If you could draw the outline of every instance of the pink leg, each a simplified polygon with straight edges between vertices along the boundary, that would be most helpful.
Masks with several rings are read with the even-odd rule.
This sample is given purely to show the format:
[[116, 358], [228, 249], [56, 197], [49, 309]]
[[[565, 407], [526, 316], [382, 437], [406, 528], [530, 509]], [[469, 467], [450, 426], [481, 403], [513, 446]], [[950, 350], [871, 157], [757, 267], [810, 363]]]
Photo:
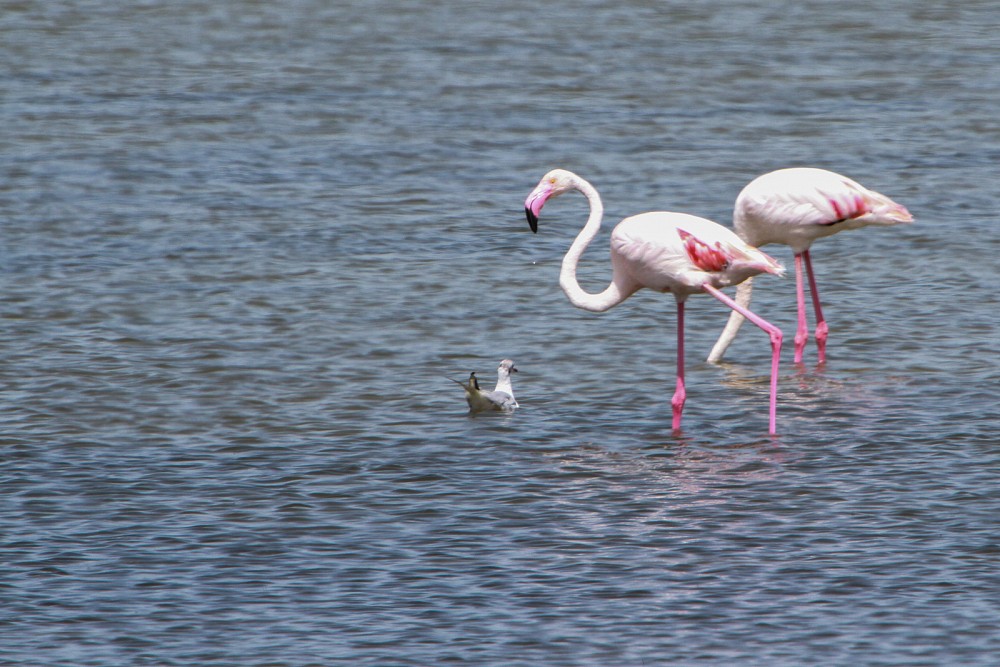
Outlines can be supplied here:
[[794, 257], [795, 264], [796, 282], [797, 312], [798, 317], [796, 333], [794, 339], [795, 350], [794, 353], [794, 363], [798, 364], [802, 362], [804, 348], [809, 336], [806, 316], [804, 294], [803, 269], [803, 253], [796, 253]]
[[825, 352], [826, 342], [828, 335], [828, 327], [822, 312], [818, 291], [811, 263], [811, 258], [809, 250], [805, 250], [802, 254], [804, 260], [809, 282], [816, 319], [815, 337], [818, 351], [818, 363], [822, 364], [825, 363]]
[[702, 288], [710, 294], [734, 310], [740, 313], [749, 320], [768, 334], [771, 342], [772, 350], [772, 359], [770, 385], [769, 418], [769, 433], [773, 436], [776, 432], [776, 405], [778, 373], [780, 366], [780, 354], [783, 336], [779, 328], [738, 304], [732, 299], [713, 286], [706, 284]]
[[686, 397], [684, 363], [684, 303], [678, 300], [677, 307], [677, 311], [678, 315], [677, 320], [677, 378], [676, 389], [671, 402], [673, 411], [673, 415], [672, 428], [676, 431], [680, 429], [682, 412]]

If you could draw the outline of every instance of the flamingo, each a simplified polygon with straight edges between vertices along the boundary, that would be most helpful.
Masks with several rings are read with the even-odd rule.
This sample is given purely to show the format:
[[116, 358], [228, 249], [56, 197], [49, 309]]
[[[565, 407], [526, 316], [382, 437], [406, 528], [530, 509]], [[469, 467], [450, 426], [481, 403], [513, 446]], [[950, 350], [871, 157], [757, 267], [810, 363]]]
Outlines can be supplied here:
[[[746, 186], [737, 198], [734, 211], [734, 228], [741, 238], [756, 247], [778, 242], [790, 246], [794, 253], [798, 318], [795, 342], [794, 363], [801, 363], [804, 348], [809, 337], [803, 283], [803, 265], [807, 274], [816, 318], [815, 336], [819, 364], [825, 363], [828, 326], [823, 316], [810, 256], [810, 246], [816, 239], [832, 235], [843, 230], [856, 229], [870, 225], [887, 226], [912, 222], [913, 218], [906, 208], [886, 196], [868, 189], [846, 177], [830, 171], [814, 168], [788, 168], [767, 173], [758, 177]], [[719, 362], [742, 324], [744, 318], [735, 310], [708, 357], [709, 362]], [[736, 303], [749, 308], [752, 290], [752, 279], [748, 279], [737, 288]]]
[[464, 383], [458, 380], [450, 379], [465, 388], [467, 402], [471, 413], [477, 413], [489, 410], [505, 412], [512, 412], [519, 406], [514, 397], [510, 373], [518, 371], [511, 359], [505, 359], [500, 362], [498, 369], [498, 379], [496, 387], [493, 391], [481, 390], [475, 372], [470, 373], [469, 380]]
[[525, 200], [526, 217], [532, 232], [537, 232], [538, 215], [547, 200], [572, 190], [580, 191], [590, 203], [590, 216], [563, 259], [559, 284], [573, 305], [592, 312], [604, 312], [623, 301], [641, 288], [673, 293], [677, 306], [677, 380], [675, 392], [671, 400], [674, 431], [679, 430], [686, 396], [684, 376], [684, 305], [688, 295], [706, 292], [743, 315], [769, 335], [772, 348], [769, 415], [769, 433], [775, 434], [777, 382], [782, 334], [779, 329], [722, 293], [719, 288], [740, 283], [751, 276], [761, 273], [783, 274], [785, 268], [771, 257], [746, 243], [730, 230], [706, 219], [682, 213], [656, 211], [624, 218], [611, 233], [612, 280], [607, 288], [598, 294], [587, 293], [578, 283], [576, 269], [583, 252], [599, 231], [603, 214], [603, 205], [596, 189], [580, 176], [566, 170], [556, 169], [546, 174]]

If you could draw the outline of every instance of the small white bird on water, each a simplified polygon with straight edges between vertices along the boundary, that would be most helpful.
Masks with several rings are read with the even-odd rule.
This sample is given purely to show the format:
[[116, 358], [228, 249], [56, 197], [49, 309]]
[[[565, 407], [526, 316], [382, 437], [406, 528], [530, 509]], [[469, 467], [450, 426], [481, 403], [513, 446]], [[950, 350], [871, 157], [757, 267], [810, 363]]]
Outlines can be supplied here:
[[479, 384], [474, 372], [470, 373], [468, 383], [448, 378], [465, 388], [466, 398], [471, 414], [486, 411], [512, 412], [519, 407], [512, 388], [511, 373], [518, 371], [511, 359], [505, 359], [500, 362], [498, 369], [498, 379], [495, 389], [491, 391], [480, 389]]

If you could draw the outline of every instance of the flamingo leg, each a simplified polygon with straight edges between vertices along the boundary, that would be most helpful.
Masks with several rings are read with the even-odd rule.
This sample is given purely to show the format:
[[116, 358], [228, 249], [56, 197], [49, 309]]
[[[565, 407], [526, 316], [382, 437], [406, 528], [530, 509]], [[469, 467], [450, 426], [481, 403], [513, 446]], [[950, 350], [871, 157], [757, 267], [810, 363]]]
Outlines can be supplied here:
[[826, 342], [828, 335], [828, 326], [822, 312], [818, 291], [811, 262], [810, 250], [805, 250], [802, 254], [807, 272], [814, 310], [816, 317], [815, 340], [816, 340], [818, 355], [818, 363], [822, 364], [825, 363], [825, 352]]
[[798, 364], [802, 361], [804, 349], [809, 336], [804, 295], [803, 262], [803, 255], [806, 253], [796, 253], [794, 256], [796, 279], [797, 317], [797, 328], [794, 340], [794, 363]]
[[680, 430], [682, 412], [686, 397], [684, 362], [684, 301], [678, 301], [677, 306], [677, 378], [676, 389], [671, 402], [673, 414], [672, 427], [675, 431]]
[[774, 435], [776, 431], [776, 407], [778, 374], [780, 366], [780, 354], [783, 336], [781, 330], [776, 326], [768, 322], [748, 309], [742, 306], [719, 290], [708, 284], [704, 284], [703, 289], [735, 311], [740, 313], [749, 320], [768, 334], [771, 342], [772, 352], [772, 359], [770, 383], [769, 416], [769, 434]]

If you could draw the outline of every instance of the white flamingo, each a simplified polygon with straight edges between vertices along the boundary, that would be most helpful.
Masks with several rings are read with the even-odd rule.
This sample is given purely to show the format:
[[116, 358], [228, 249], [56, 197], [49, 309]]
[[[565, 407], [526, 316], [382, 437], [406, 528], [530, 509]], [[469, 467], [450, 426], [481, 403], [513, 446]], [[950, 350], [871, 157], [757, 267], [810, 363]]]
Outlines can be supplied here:
[[498, 380], [495, 389], [491, 391], [480, 389], [479, 384], [474, 372], [470, 373], [469, 381], [464, 382], [448, 378], [465, 388], [467, 402], [472, 413], [487, 411], [513, 412], [519, 406], [514, 397], [511, 379], [511, 373], [518, 371], [511, 359], [505, 359], [500, 362], [498, 369]]
[[579, 258], [600, 229], [604, 207], [595, 188], [584, 179], [568, 171], [555, 169], [544, 176], [525, 201], [526, 216], [533, 232], [537, 232], [538, 214], [547, 200], [571, 190], [579, 190], [590, 202], [590, 214], [586, 224], [564, 257], [560, 275], [560, 285], [573, 305], [592, 312], [603, 312], [620, 303], [641, 288], [673, 293], [677, 303], [677, 382], [672, 401], [674, 430], [679, 429], [686, 395], [684, 380], [684, 302], [691, 294], [706, 292], [742, 314], [768, 333], [772, 347], [769, 417], [769, 432], [775, 434], [777, 381], [782, 334], [778, 328], [738, 304], [721, 292], [718, 288], [740, 283], [749, 277], [763, 272], [781, 275], [784, 269], [777, 261], [741, 240], [735, 233], [711, 221], [687, 214], [670, 212], [648, 212], [626, 218], [615, 227], [611, 235], [612, 280], [609, 286], [600, 294], [591, 294], [582, 289], [575, 276]]
[[[882, 194], [867, 189], [851, 179], [833, 172], [814, 168], [789, 168], [768, 173], [758, 177], [745, 187], [737, 198], [734, 211], [734, 227], [742, 239], [755, 246], [778, 243], [790, 246], [794, 253], [796, 280], [798, 320], [795, 342], [794, 363], [800, 363], [809, 334], [806, 318], [803, 278], [803, 265], [807, 274], [816, 318], [815, 336], [819, 363], [824, 363], [828, 326], [823, 316], [811, 262], [810, 246], [816, 239], [832, 235], [840, 231], [875, 225], [885, 226], [911, 222], [913, 218], [906, 208]], [[707, 359], [711, 362], [720, 361], [743, 322], [743, 317], [735, 310]], [[752, 290], [752, 280], [748, 279], [737, 288], [736, 303], [749, 308]]]

